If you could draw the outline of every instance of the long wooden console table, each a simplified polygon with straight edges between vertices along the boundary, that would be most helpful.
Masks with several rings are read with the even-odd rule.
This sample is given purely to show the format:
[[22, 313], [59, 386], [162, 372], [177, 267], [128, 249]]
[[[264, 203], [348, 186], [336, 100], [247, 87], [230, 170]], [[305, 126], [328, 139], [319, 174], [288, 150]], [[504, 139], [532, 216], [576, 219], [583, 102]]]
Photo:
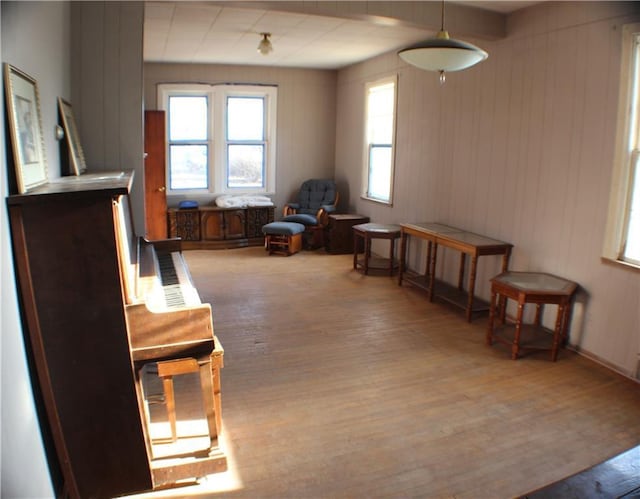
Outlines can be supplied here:
[[[488, 255], [502, 255], [502, 272], [507, 271], [512, 248], [512, 244], [439, 223], [429, 222], [425, 223], [407, 223], [401, 224], [400, 268], [398, 282], [401, 286], [404, 279], [411, 284], [426, 290], [431, 301], [436, 296], [465, 310], [467, 321], [471, 321], [474, 312], [489, 311], [489, 303], [475, 297], [475, 287], [478, 257]], [[452, 249], [460, 252], [460, 260], [457, 287], [451, 285], [435, 278], [438, 246]], [[427, 241], [427, 262], [425, 274], [408, 271], [406, 265], [409, 236]], [[471, 257], [471, 265], [469, 275], [468, 291], [464, 291], [464, 277], [467, 254]]]
[[209, 249], [232, 248], [260, 245], [264, 245], [263, 225], [274, 221], [274, 207], [247, 207], [223, 208], [215, 206], [202, 206], [195, 209], [188, 209], [168, 208], [168, 231], [171, 238], [179, 237], [182, 242], [182, 249]]

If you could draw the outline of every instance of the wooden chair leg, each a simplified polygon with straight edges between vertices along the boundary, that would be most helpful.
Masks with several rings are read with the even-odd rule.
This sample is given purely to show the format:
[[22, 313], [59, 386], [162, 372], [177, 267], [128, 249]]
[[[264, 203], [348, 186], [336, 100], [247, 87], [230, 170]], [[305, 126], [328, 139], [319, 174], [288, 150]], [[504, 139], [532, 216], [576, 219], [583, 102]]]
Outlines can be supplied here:
[[[221, 389], [221, 370], [224, 364], [223, 357], [220, 350], [216, 350], [211, 354], [211, 359], [213, 379], [213, 397], [215, 412], [216, 424], [219, 432], [222, 432], [222, 424]], [[298, 234], [300, 242], [302, 235]]]
[[177, 440], [177, 430], [175, 408], [175, 399], [172, 376], [169, 376], [162, 379], [165, 399], [165, 405], [170, 425], [171, 437], [171, 441], [174, 442]]
[[219, 429], [216, 419], [216, 414], [214, 402], [213, 374], [211, 359], [201, 362], [199, 370], [200, 374], [201, 389], [209, 433], [210, 443], [210, 447], [216, 446]]

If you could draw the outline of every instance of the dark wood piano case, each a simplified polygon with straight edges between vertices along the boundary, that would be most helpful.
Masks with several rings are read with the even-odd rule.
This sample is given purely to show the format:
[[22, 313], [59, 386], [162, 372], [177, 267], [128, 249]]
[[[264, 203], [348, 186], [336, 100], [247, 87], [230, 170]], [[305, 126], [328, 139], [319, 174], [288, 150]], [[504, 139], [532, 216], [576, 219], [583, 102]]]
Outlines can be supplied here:
[[109, 497], [152, 488], [152, 478], [147, 455], [145, 427], [141, 420], [123, 303], [123, 291], [117, 251], [115, 210], [117, 205], [127, 199], [132, 180], [132, 173], [64, 180], [36, 188], [30, 193], [8, 197], [15, 266], [21, 301], [25, 344], [31, 353], [38, 386], [54, 446], [46, 451], [59, 463], [63, 481], [57, 492], [70, 497]]

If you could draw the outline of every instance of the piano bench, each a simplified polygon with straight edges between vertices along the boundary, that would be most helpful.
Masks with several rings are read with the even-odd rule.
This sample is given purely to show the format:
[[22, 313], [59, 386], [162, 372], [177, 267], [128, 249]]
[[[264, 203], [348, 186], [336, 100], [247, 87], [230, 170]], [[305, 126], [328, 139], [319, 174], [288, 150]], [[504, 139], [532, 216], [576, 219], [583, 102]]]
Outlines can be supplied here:
[[173, 386], [173, 376], [199, 372], [200, 366], [194, 358], [179, 359], [166, 361], [160, 361], [157, 363], [158, 377], [162, 379], [167, 415], [169, 420], [171, 432], [171, 441], [175, 442], [177, 438], [175, 403], [175, 398]]
[[302, 248], [302, 233], [306, 230], [303, 224], [292, 222], [273, 222], [263, 226], [262, 231], [265, 236], [265, 248], [270, 254], [282, 254], [289, 256], [299, 252]]
[[195, 373], [200, 373], [200, 378], [202, 401], [206, 416], [212, 449], [216, 444], [218, 435], [221, 429], [220, 377], [220, 369], [222, 365], [222, 356], [221, 351], [215, 351], [211, 354], [196, 359], [192, 357], [157, 361], [157, 373], [163, 384], [164, 399], [171, 432], [171, 442], [176, 442], [177, 438], [175, 398], [173, 383], [173, 376]]

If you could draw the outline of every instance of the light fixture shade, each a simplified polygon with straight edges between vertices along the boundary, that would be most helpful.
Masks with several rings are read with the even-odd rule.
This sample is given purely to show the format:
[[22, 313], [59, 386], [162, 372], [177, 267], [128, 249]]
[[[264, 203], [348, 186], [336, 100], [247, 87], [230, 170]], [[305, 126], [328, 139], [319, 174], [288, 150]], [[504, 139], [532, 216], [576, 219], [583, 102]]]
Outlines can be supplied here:
[[272, 35], [269, 33], [260, 33], [263, 38], [261, 40], [257, 48], [258, 52], [265, 56], [269, 54], [269, 53], [273, 51], [273, 47], [271, 43], [269, 37]]
[[464, 70], [488, 58], [488, 53], [476, 46], [466, 42], [449, 38], [447, 31], [440, 31], [437, 37], [428, 39], [406, 48], [398, 52], [399, 56], [408, 63], [421, 69], [432, 71], [446, 72]]

